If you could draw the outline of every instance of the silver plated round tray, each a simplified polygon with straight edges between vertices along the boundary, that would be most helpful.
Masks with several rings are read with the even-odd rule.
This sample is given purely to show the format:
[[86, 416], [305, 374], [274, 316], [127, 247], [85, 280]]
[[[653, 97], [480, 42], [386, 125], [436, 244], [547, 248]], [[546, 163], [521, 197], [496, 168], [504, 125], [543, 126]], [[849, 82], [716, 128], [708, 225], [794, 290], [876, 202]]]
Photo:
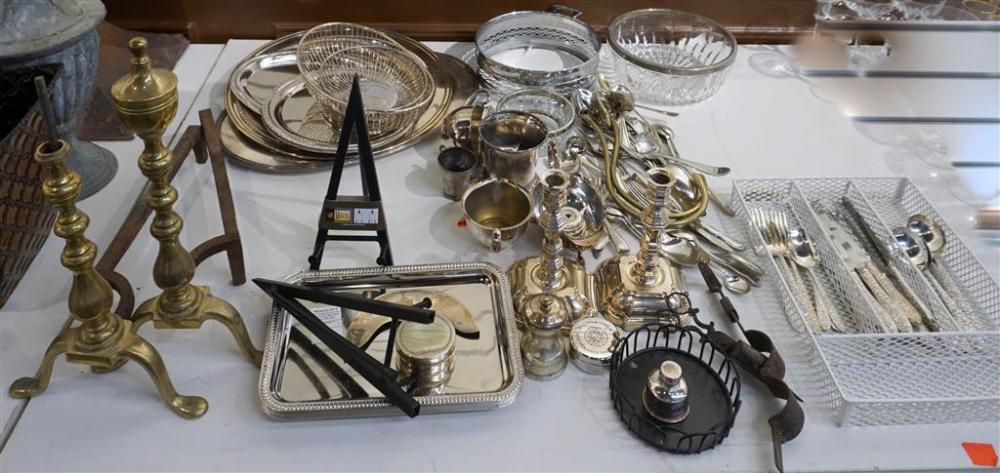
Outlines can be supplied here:
[[279, 153], [262, 150], [234, 129], [232, 119], [225, 114], [220, 123], [220, 136], [223, 147], [232, 162], [238, 166], [260, 172], [280, 174], [289, 174], [309, 172], [325, 169], [331, 165], [333, 161], [303, 160]]
[[240, 103], [232, 91], [228, 91], [226, 98], [226, 110], [234, 128], [243, 136], [260, 148], [269, 152], [282, 154], [302, 160], [318, 160], [323, 161], [331, 159], [331, 155], [313, 153], [287, 145], [268, 132], [261, 121], [259, 116], [255, 114], [247, 107]]
[[[427, 65], [435, 81], [435, 91], [429, 106], [410, 131], [394, 142], [373, 150], [377, 159], [413, 145], [440, 127], [441, 122], [450, 110], [462, 105], [473, 92], [479, 88], [478, 76], [465, 64], [456, 58], [443, 54], [436, 54], [424, 45], [400, 34], [387, 32], [391, 36], [420, 57]], [[330, 153], [313, 153], [289, 145], [278, 139], [265, 128], [261, 118], [237, 99], [233, 91], [229, 89], [226, 96], [226, 106], [231, 127], [240, 140], [240, 146], [235, 145], [235, 137], [229, 141], [243, 153], [236, 157], [237, 152], [227, 147], [239, 164], [265, 172], [279, 173], [300, 171], [292, 168], [300, 167], [311, 160], [319, 161], [325, 166], [332, 164]], [[283, 37], [264, 45], [251, 53], [247, 58], [282, 51], [293, 51], [304, 32], [300, 32]], [[349, 153], [349, 158], [355, 155], [353, 148]], [[268, 154], [273, 155], [274, 159], [264, 157]]]
[[272, 53], [253, 56], [239, 64], [231, 75], [229, 87], [241, 103], [258, 114], [262, 114], [262, 108], [276, 87], [298, 74], [295, 51], [280, 51]]
[[[297, 75], [277, 86], [265, 102], [260, 115], [266, 130], [283, 143], [306, 151], [323, 154], [336, 154], [340, 133], [340, 128], [332, 123], [327, 117], [327, 113], [322, 104], [315, 100], [307, 89], [304, 77]], [[382, 149], [398, 141], [412, 129], [412, 125], [375, 139], [371, 144], [373, 150]], [[355, 153], [355, 148], [351, 145], [348, 152]]]

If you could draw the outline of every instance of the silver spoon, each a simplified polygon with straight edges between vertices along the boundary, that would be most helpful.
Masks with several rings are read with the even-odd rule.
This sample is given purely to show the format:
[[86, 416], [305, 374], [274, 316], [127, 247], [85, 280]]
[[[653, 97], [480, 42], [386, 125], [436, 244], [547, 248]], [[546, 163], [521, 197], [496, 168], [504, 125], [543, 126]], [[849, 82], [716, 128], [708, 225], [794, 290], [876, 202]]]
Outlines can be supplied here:
[[904, 227], [897, 227], [892, 230], [892, 235], [897, 246], [910, 261], [919, 269], [924, 270], [930, 262], [930, 252], [924, 240], [916, 233]]
[[636, 126], [634, 118], [632, 121], [626, 116], [624, 122], [627, 132], [622, 135], [626, 137], [629, 149], [634, 151], [638, 154], [643, 156], [656, 153], [660, 150], [662, 145], [654, 131], [652, 134], [648, 128]]
[[927, 260], [924, 266], [929, 269], [932, 277], [927, 279], [933, 280], [936, 290], [943, 291], [942, 299], [949, 299], [953, 303], [949, 308], [957, 322], [966, 329], [973, 330], [980, 326], [974, 316], [976, 312], [963, 295], [951, 275], [937, 260], [943, 252], [947, 241], [944, 231], [935, 221], [923, 214], [916, 214], [908, 218], [906, 230], [917, 237], [924, 246]]
[[907, 221], [907, 228], [923, 239], [926, 243], [932, 257], [936, 258], [942, 253], [946, 243], [946, 235], [938, 224], [928, 217], [922, 214], [916, 214], [909, 217]]
[[789, 255], [794, 263], [806, 271], [813, 289], [814, 306], [819, 319], [821, 330], [826, 331], [834, 330], [839, 332], [843, 330], [844, 323], [839, 320], [839, 314], [832, 309], [830, 301], [823, 287], [815, 273], [814, 268], [819, 262], [819, 257], [812, 243], [808, 238], [803, 228], [795, 227], [789, 229], [788, 240]]
[[[717, 267], [720, 267], [729, 272], [744, 278], [753, 286], [759, 285], [759, 279], [745, 270], [751, 268], [742, 268], [730, 261], [715, 253], [704, 250], [701, 246], [696, 236], [688, 232], [681, 230], [674, 230], [667, 233], [672, 237], [684, 240], [698, 251], [699, 257], [703, 255], [707, 256], [709, 261]], [[731, 257], [736, 255], [727, 255]]]
[[[920, 270], [927, 270], [931, 268], [931, 253], [926, 242], [916, 232], [904, 227], [897, 227], [892, 230], [892, 236], [897, 246], [910, 261]], [[965, 307], [959, 304], [956, 298], [944, 288], [933, 272], [930, 277], [926, 278], [946, 308], [960, 324], [960, 319], [966, 319], [968, 313]]]
[[723, 286], [729, 291], [740, 295], [748, 293], [751, 288], [749, 281], [741, 276], [733, 274], [730, 274], [723, 279]]

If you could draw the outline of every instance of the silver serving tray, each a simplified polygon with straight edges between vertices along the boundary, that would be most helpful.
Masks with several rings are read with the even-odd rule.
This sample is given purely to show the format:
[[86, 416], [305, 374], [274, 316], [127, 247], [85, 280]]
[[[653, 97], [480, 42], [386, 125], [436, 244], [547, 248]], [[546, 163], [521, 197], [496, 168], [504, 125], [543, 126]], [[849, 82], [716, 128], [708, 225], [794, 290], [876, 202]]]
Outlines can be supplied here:
[[[503, 407], [515, 401], [523, 382], [523, 373], [508, 280], [500, 269], [488, 263], [463, 263], [381, 267], [339, 270], [303, 271], [285, 279], [288, 283], [325, 282], [332, 284], [331, 290], [342, 290], [371, 297], [401, 289], [428, 289], [444, 292], [463, 302], [473, 315], [480, 333], [477, 340], [462, 338], [456, 340], [455, 368], [442, 394], [415, 397], [421, 405], [421, 414], [486, 410]], [[279, 419], [327, 419], [402, 415], [401, 411], [392, 405], [373, 387], [276, 304], [269, 319], [259, 386], [259, 394], [263, 411], [269, 416]], [[293, 328], [300, 331], [329, 358], [325, 363], [309, 355], [305, 349], [289, 339]], [[387, 333], [382, 333], [366, 351], [380, 361], [385, 353]], [[340, 318], [327, 319], [329, 326], [342, 334], [346, 332]], [[303, 302], [318, 313], [331, 311], [327, 306]], [[329, 361], [333, 361], [341, 370], [329, 369]]]
[[298, 69], [295, 51], [280, 51], [251, 57], [236, 67], [230, 78], [229, 87], [240, 102], [258, 114], [262, 114], [262, 107], [276, 86], [297, 75]]

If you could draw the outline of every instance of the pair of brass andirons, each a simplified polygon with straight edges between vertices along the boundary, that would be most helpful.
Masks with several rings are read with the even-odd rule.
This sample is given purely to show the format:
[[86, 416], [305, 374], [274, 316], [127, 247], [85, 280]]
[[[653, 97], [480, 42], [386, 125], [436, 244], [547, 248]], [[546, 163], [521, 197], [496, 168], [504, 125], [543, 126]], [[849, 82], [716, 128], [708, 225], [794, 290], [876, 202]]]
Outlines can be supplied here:
[[67, 327], [51, 342], [35, 377], [20, 378], [11, 385], [10, 394], [16, 398], [31, 398], [47, 389], [56, 356], [64, 353], [68, 362], [90, 365], [95, 374], [112, 371], [130, 360], [136, 361], [148, 371], [165, 403], [175, 412], [184, 418], [198, 418], [207, 411], [208, 403], [201, 397], [179, 395], [172, 384], [160, 355], [152, 345], [137, 334], [139, 326], [151, 320], [156, 328], [198, 328], [207, 320], [220, 321], [231, 331], [244, 355], [255, 365], [261, 364], [262, 352], [254, 348], [241, 315], [231, 304], [212, 295], [208, 288], [190, 284], [196, 271], [194, 260], [178, 239], [184, 223], [172, 207], [178, 195], [168, 178], [173, 159], [172, 153], [162, 142], [163, 133], [176, 114], [178, 106], [177, 77], [170, 71], [152, 68], [146, 52], [146, 40], [138, 36], [128, 43], [133, 55], [130, 72], [114, 83], [111, 91], [119, 117], [144, 141], [144, 150], [139, 158], [139, 168], [151, 184], [144, 200], [155, 214], [149, 231], [159, 243], [159, 251], [153, 266], [153, 279], [162, 292], [139, 306], [128, 321], [111, 311], [113, 297], [110, 285], [93, 267], [98, 247], [84, 236], [90, 218], [74, 206], [80, 187], [80, 176], [67, 168], [68, 144], [64, 141], [44, 143], [36, 150], [35, 157], [47, 169], [42, 194], [59, 211], [54, 233], [67, 241], [60, 261], [74, 275], [68, 301], [69, 312], [80, 324]]

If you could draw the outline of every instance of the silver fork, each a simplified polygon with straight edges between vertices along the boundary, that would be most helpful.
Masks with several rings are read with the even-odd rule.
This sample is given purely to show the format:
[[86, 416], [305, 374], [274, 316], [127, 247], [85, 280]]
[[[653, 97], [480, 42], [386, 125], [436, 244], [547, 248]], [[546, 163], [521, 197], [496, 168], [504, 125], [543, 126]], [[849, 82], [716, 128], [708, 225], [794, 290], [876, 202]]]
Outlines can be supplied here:
[[814, 305], [809, 297], [803, 280], [787, 257], [787, 244], [781, 236], [780, 226], [778, 221], [781, 215], [777, 212], [760, 208], [749, 209], [751, 223], [755, 226], [760, 233], [771, 257], [781, 262], [778, 269], [784, 272], [793, 296], [804, 308], [806, 323], [815, 334], [823, 331]]

